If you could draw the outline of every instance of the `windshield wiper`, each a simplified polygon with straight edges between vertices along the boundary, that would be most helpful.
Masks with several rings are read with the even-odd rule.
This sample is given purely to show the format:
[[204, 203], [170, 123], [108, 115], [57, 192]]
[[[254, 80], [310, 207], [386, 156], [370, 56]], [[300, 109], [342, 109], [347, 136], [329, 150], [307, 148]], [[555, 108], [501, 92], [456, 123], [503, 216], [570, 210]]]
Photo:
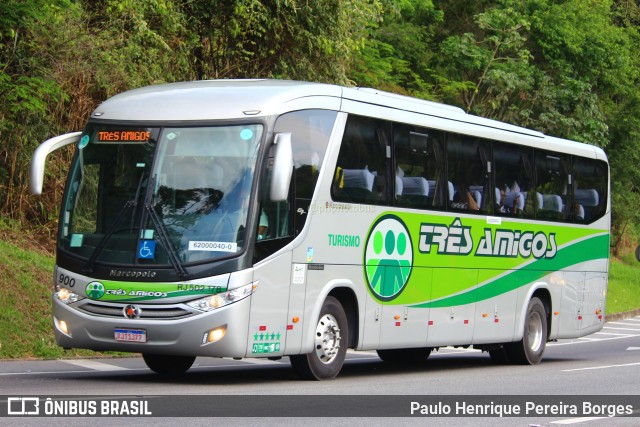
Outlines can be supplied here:
[[[173, 268], [181, 279], [186, 280], [188, 276], [187, 272], [180, 261], [174, 248], [171, 244], [166, 234], [166, 230], [162, 221], [149, 203], [144, 203], [144, 209], [148, 214], [156, 229], [159, 237], [160, 242], [167, 252], [169, 260]], [[132, 208], [137, 208], [143, 182], [145, 177], [145, 173], [143, 173], [140, 178], [134, 199], [127, 201], [123, 206], [101, 240], [100, 240], [88, 262], [88, 271], [93, 273], [96, 260], [106, 245], [109, 238], [113, 235], [125, 214], [128, 211]], [[141, 228], [133, 226], [135, 218], [135, 210], [131, 219], [130, 230]], [[151, 185], [153, 186], [155, 180], [152, 180]]]
[[161, 244], [165, 249], [172, 266], [180, 278], [184, 280], [188, 279], [188, 274], [184, 267], [180, 261], [175, 249], [172, 245], [166, 234], [166, 230], [162, 221], [151, 205], [149, 203], [145, 203], [144, 207], [155, 227]]

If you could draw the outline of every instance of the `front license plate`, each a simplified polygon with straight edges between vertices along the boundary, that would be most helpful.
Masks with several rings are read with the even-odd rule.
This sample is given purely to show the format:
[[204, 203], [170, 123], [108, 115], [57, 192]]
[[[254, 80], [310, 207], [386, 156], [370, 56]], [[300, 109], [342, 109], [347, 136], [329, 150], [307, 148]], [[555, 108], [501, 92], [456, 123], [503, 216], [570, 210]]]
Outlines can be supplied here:
[[114, 332], [115, 340], [118, 341], [133, 342], [146, 343], [147, 341], [146, 330], [128, 329], [115, 329]]

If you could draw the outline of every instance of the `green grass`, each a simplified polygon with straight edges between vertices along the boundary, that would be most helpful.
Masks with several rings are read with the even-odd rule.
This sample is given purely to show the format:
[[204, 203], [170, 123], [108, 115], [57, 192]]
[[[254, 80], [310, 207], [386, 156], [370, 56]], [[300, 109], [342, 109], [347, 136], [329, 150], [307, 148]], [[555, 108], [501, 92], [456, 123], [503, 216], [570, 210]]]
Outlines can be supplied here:
[[[51, 300], [54, 258], [42, 250], [28, 249], [30, 240], [28, 236], [22, 236], [18, 233], [6, 233], [7, 228], [0, 227], [1, 236], [0, 249], [0, 359], [27, 358], [54, 358], [99, 355], [113, 355], [118, 353], [98, 353], [87, 350], [74, 350], [66, 351], [56, 345], [54, 338], [51, 309]], [[612, 259], [606, 313], [611, 314], [640, 308], [640, 263], [631, 255], [620, 260]]]
[[48, 358], [57, 358], [67, 355], [87, 355], [95, 353], [88, 351], [78, 351], [66, 352], [56, 345], [53, 332], [50, 295], [51, 297], [54, 257], [40, 252], [22, 249], [17, 244], [0, 241], [0, 280], [0, 299], [2, 306], [0, 313], [0, 358], [18, 358], [25, 357]]
[[621, 259], [611, 259], [610, 267], [608, 291], [606, 305], [606, 313], [610, 314], [624, 312], [634, 310], [640, 308], [640, 263], [635, 258], [633, 254], [629, 254]]

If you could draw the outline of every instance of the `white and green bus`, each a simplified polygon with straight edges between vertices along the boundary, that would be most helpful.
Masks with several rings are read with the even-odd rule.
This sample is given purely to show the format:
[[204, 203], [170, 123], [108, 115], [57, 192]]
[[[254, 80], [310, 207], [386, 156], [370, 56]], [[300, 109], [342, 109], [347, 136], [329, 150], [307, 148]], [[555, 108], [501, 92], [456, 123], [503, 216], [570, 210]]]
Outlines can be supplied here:
[[97, 106], [83, 131], [51, 138], [38, 148], [32, 160], [31, 192], [41, 194], [46, 155], [69, 143], [77, 146], [61, 207], [53, 298], [53, 316], [56, 340], [61, 347], [141, 353], [150, 370], [165, 374], [185, 373], [197, 356], [276, 359], [288, 355], [295, 370], [304, 378], [329, 379], [339, 374], [347, 349], [376, 351], [384, 361], [422, 360], [442, 346], [462, 346], [485, 350], [497, 363], [539, 364], [548, 341], [589, 335], [603, 327], [607, 284], [610, 221], [609, 170], [605, 152], [594, 146], [550, 137], [538, 132], [466, 114], [458, 108], [372, 90], [311, 83], [267, 80], [220, 80], [159, 85], [124, 92]]

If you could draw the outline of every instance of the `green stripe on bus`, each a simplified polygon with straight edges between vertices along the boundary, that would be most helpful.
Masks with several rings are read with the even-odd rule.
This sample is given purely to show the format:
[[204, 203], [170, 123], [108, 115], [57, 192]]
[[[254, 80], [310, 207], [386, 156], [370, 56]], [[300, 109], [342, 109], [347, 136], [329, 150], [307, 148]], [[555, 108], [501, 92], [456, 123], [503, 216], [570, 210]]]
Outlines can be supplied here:
[[489, 283], [460, 294], [412, 306], [416, 308], [439, 308], [463, 305], [485, 300], [514, 290], [520, 287], [533, 282], [553, 271], [558, 271], [579, 263], [600, 259], [607, 259], [609, 254], [609, 235], [601, 235], [578, 242], [559, 250], [557, 256], [552, 259], [541, 258], [523, 268], [516, 270]]

